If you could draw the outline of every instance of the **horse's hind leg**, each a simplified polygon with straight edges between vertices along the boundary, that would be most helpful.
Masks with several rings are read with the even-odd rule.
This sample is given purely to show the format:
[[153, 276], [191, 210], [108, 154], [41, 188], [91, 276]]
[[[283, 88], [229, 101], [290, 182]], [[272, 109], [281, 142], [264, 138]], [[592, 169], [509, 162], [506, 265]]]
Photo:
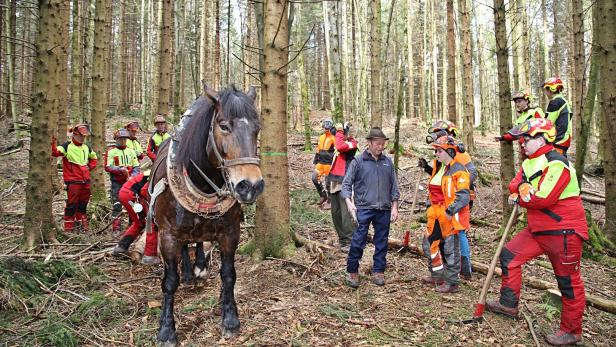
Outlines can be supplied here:
[[234, 260], [235, 252], [239, 239], [239, 224], [236, 230], [238, 231], [224, 237], [219, 240], [221, 256], [221, 268], [220, 273], [222, 284], [220, 299], [222, 311], [222, 335], [226, 338], [235, 336], [239, 333], [240, 325], [237, 309], [234, 297], [234, 287], [236, 280], [236, 273], [234, 265]]
[[162, 247], [162, 253], [164, 260], [164, 275], [162, 283], [163, 299], [162, 309], [160, 317], [160, 324], [157, 339], [160, 346], [169, 347], [175, 346], [177, 342], [175, 325], [173, 312], [174, 300], [174, 296], [179, 284], [179, 278], [177, 265], [177, 261], [175, 255], [176, 251], [170, 250], [175, 247]]
[[182, 283], [187, 284], [191, 283], [194, 279], [193, 273], [191, 265], [190, 256], [188, 250], [188, 244], [186, 244], [182, 246], [181, 254], [182, 258]]
[[195, 264], [193, 268], [194, 275], [198, 279], [205, 279], [207, 276], [209, 268], [209, 261], [211, 258], [211, 247], [208, 249], [207, 254], [204, 250], [203, 242], [198, 242], [196, 245], [196, 249]]

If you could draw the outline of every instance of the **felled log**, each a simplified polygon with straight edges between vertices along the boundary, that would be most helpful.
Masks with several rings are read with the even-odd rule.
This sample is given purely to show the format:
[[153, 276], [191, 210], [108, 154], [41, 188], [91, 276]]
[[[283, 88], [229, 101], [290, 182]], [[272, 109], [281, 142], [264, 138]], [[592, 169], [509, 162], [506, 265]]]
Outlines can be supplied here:
[[[600, 310], [614, 314], [616, 314], [616, 301], [603, 298], [592, 294], [586, 293], [586, 300], [587, 304]], [[549, 282], [530, 276], [524, 276], [523, 280], [526, 285], [534, 289], [549, 290], [549, 289], [558, 290], [556, 283]], [[487, 265], [473, 260], [472, 262], [473, 270], [483, 274], [487, 274], [489, 266]], [[404, 247], [403, 241], [389, 238], [388, 243], [388, 247], [397, 250]], [[405, 248], [409, 251], [416, 254], [423, 255], [423, 252], [420, 247], [415, 244], [410, 244]], [[496, 268], [494, 274], [502, 276], [500, 268]]]
[[589, 202], [595, 204], [605, 205], [605, 198], [597, 197], [595, 196], [581, 195], [581, 199], [584, 201]]

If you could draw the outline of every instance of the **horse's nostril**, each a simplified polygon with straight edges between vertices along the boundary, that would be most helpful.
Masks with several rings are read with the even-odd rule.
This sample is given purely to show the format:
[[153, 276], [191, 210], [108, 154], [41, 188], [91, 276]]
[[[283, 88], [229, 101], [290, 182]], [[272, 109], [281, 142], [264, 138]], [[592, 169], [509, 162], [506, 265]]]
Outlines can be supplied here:
[[264, 180], [262, 179], [258, 181], [258, 183], [254, 186], [255, 194], [257, 195], [261, 194], [264, 190]]
[[247, 180], [241, 180], [236, 186], [236, 192], [240, 194], [245, 194], [249, 192], [252, 186], [252, 184]]

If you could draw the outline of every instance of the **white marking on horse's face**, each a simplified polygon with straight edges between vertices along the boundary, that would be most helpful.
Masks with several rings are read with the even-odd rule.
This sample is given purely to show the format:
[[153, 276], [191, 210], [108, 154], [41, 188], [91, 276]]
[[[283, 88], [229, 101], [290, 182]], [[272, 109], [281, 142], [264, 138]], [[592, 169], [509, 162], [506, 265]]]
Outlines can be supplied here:
[[245, 117], [241, 118], [236, 120], [236, 121], [245, 123], [247, 125], [251, 124], [250, 123]]

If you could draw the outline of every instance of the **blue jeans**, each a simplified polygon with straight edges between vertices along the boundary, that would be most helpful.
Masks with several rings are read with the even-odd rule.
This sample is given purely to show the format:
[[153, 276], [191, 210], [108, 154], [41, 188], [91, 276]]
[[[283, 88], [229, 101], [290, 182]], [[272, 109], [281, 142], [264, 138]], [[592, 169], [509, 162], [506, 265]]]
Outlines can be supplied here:
[[385, 269], [386, 265], [387, 244], [390, 227], [391, 210], [361, 209], [357, 211], [358, 226], [353, 234], [347, 260], [347, 273], [357, 273], [359, 269], [359, 262], [363, 255], [363, 251], [366, 245], [368, 230], [371, 222], [374, 228], [374, 236], [373, 241], [375, 248], [373, 259], [373, 272], [383, 273]]
[[[462, 268], [461, 272], [464, 274], [472, 274], [471, 261], [471, 255], [469, 242], [465, 231], [461, 230], [463, 231], [459, 231], [460, 253], [461, 257], [463, 258], [462, 263]], [[466, 258], [466, 260], [463, 259]]]

